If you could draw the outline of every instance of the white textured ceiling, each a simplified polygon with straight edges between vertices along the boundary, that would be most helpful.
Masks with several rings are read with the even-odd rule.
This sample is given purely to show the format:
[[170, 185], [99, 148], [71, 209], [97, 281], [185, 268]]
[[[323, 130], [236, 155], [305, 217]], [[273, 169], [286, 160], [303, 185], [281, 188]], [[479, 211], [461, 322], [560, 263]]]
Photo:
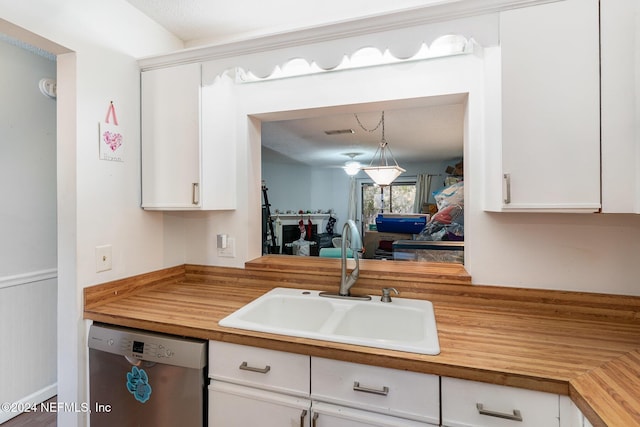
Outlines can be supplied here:
[[186, 47], [194, 47], [200, 45], [224, 42], [339, 22], [434, 4], [450, 2], [454, 0], [324, 0], [320, 1], [282, 0], [233, 0], [229, 1], [197, 0], [128, 0], [128, 2], [185, 42]]
[[[370, 162], [381, 140], [381, 127], [372, 132], [366, 131], [374, 129], [381, 119], [381, 111], [385, 111], [385, 138], [395, 158], [402, 167], [402, 163], [450, 160], [463, 157], [463, 128], [465, 109], [465, 95], [445, 96], [370, 104], [341, 108], [339, 113], [331, 109], [308, 117], [291, 120], [276, 120], [262, 123], [262, 133], [263, 156], [281, 162], [292, 161], [319, 167], [333, 167], [342, 166], [349, 158], [347, 153], [359, 153], [355, 159], [366, 165]], [[353, 128], [354, 134], [325, 135], [325, 130], [341, 130]]]

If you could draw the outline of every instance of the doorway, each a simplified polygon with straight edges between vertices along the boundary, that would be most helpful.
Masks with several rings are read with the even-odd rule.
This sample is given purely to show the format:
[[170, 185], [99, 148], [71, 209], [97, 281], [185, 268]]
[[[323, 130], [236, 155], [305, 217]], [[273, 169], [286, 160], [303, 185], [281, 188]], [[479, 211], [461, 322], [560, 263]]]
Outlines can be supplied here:
[[[0, 133], [4, 136], [0, 141], [0, 193], [4, 196], [0, 225], [0, 289], [0, 329], [3, 339], [0, 355], [0, 400], [4, 402], [43, 402], [57, 393], [57, 296], [58, 292], [57, 267], [57, 158], [55, 81], [57, 76], [56, 56], [23, 42], [7, 36], [0, 38], [0, 56], [6, 59], [1, 66], [5, 84], [0, 85], [0, 95], [4, 101], [0, 107]], [[17, 406], [16, 411], [0, 411], [0, 424], [22, 412]]]

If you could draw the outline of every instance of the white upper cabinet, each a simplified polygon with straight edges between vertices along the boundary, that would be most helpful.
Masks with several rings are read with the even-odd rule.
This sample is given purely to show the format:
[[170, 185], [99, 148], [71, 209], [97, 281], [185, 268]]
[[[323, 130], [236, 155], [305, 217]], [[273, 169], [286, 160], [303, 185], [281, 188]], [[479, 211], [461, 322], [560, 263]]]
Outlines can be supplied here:
[[[597, 212], [600, 208], [600, 163], [599, 34], [598, 0], [566, 0], [557, 2], [502, 12], [500, 17], [502, 130], [502, 198], [491, 205], [502, 211], [555, 212]], [[501, 192], [495, 187], [493, 197], [498, 198]]]
[[150, 209], [195, 209], [200, 207], [200, 107], [200, 64], [190, 64], [142, 72], [141, 78], [142, 160], [142, 207]]
[[207, 111], [211, 109], [211, 100], [202, 99], [201, 64], [194, 63], [145, 71], [141, 72], [141, 116], [142, 138], [141, 166], [142, 170], [142, 207], [146, 209], [165, 210], [211, 210], [235, 208], [235, 145], [233, 139], [217, 139], [206, 133]]
[[602, 127], [602, 211], [614, 213], [640, 213], [640, 2], [636, 0], [600, 0], [601, 20], [601, 31]]

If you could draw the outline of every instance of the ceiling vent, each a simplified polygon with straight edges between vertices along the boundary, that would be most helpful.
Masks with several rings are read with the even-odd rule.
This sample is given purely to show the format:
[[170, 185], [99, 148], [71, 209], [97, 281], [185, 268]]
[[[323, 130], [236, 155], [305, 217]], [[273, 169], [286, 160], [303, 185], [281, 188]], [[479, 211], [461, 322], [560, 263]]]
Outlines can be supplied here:
[[334, 135], [349, 134], [353, 134], [356, 132], [352, 129], [340, 129], [336, 130], [327, 130], [323, 132], [327, 135]]

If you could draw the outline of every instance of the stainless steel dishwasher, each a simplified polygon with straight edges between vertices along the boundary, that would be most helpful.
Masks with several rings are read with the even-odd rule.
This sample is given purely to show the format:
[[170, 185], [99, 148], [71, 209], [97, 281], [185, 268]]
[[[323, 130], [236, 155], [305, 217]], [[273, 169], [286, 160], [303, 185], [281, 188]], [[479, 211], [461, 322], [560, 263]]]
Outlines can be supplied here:
[[90, 328], [88, 340], [90, 380], [90, 423], [92, 427], [204, 427], [206, 418], [206, 373], [207, 341], [172, 336], [94, 323]]

